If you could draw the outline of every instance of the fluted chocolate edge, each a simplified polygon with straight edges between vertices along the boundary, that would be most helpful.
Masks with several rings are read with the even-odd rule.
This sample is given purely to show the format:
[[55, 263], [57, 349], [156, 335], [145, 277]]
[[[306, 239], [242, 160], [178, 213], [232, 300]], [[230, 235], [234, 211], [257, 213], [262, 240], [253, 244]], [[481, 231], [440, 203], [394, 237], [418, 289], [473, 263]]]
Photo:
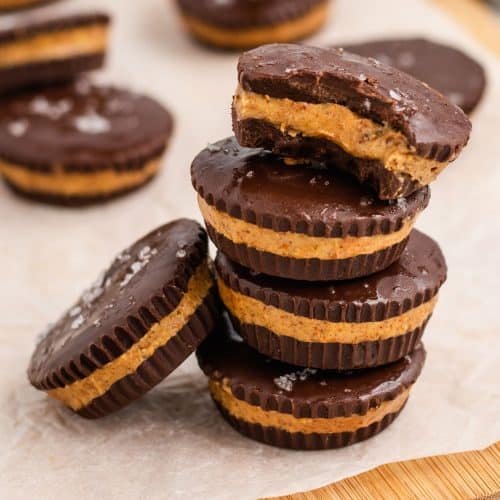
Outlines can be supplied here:
[[291, 433], [287, 431], [273, 427], [266, 427], [259, 424], [250, 423], [234, 417], [223, 407], [219, 403], [215, 402], [218, 409], [226, 421], [236, 430], [241, 434], [251, 439], [276, 447], [299, 450], [317, 450], [339, 448], [351, 445], [369, 438], [381, 432], [386, 428], [394, 421], [404, 408], [404, 406], [397, 412], [388, 414], [381, 420], [374, 423], [366, 427], [360, 428], [353, 432], [333, 433], [327, 434], [313, 433], [309, 434], [299, 433]]
[[327, 281], [352, 279], [371, 275], [388, 267], [399, 258], [407, 244], [408, 238], [394, 245], [380, 251], [371, 254], [361, 255], [346, 259], [335, 260], [301, 259], [287, 257], [259, 250], [244, 244], [235, 243], [216, 231], [211, 225], [206, 224], [207, 230], [211, 239], [217, 248], [224, 253], [232, 260], [257, 272], [279, 277], [305, 281]]
[[420, 341], [430, 318], [430, 315], [422, 325], [410, 332], [378, 341], [368, 341], [355, 344], [304, 342], [287, 336], [279, 335], [263, 327], [241, 322], [231, 314], [231, 319], [236, 330], [250, 346], [265, 356], [287, 363], [308, 368], [343, 371], [373, 368], [400, 360], [413, 351]]

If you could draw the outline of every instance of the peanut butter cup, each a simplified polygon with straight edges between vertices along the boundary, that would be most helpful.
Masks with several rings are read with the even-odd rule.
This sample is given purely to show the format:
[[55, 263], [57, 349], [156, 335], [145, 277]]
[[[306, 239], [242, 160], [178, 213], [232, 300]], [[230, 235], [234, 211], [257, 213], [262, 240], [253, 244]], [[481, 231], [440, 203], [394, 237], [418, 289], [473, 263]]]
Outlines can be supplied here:
[[255, 271], [278, 277], [311, 281], [343, 280], [368, 275], [384, 269], [397, 260], [404, 248], [416, 218], [427, 205], [430, 195], [426, 187], [396, 202], [378, 200], [369, 189], [362, 186], [350, 175], [332, 169], [287, 165], [279, 158], [263, 150], [241, 148], [233, 137], [207, 147], [194, 159], [191, 170], [193, 184], [199, 195], [199, 203], [210, 236], [216, 246], [232, 260]]
[[319, 48], [287, 44], [274, 44], [260, 47], [241, 55], [238, 67], [239, 83], [233, 103], [233, 128], [240, 145], [248, 147], [262, 147], [282, 156], [291, 157], [300, 162], [318, 160], [347, 170], [375, 189], [381, 199], [392, 199], [406, 196], [432, 182], [445, 167], [456, 158], [468, 141], [471, 125], [464, 112], [435, 90], [411, 76], [374, 59], [361, 57], [339, 49]]
[[190, 355], [213, 328], [218, 311], [216, 289], [208, 264], [206, 233], [195, 221], [181, 219], [162, 226], [144, 237], [118, 255], [111, 265], [47, 333], [39, 342], [32, 357], [28, 372], [29, 380], [36, 388], [47, 392], [49, 396], [59, 400], [83, 417], [92, 418], [102, 417], [122, 408], [143, 395], [168, 375]]
[[48, 8], [42, 10], [30, 11], [19, 14], [11, 14], [0, 17], [0, 92], [4, 93], [39, 84], [45, 84], [70, 80], [80, 73], [100, 68], [104, 62], [107, 46], [110, 17], [101, 11], [76, 12], [55, 8]]
[[266, 43], [295, 41], [309, 36], [319, 29], [326, 21], [330, 0], [177, 0], [183, 22], [189, 32], [197, 39], [206, 44], [217, 47], [236, 50], [244, 48], [252, 48]]
[[92, 85], [85, 80], [81, 80], [76, 83], [29, 91], [0, 100], [0, 172], [8, 184], [18, 192], [32, 198], [50, 202], [73, 205], [85, 204], [108, 199], [135, 189], [151, 180], [160, 168], [161, 160], [171, 134], [173, 125], [172, 117], [162, 105], [149, 97], [118, 88]]
[[446, 263], [438, 245], [426, 235], [414, 230], [407, 246], [398, 260], [385, 270], [367, 277], [343, 282], [315, 283], [279, 279], [256, 273], [230, 261], [224, 254], [219, 253], [216, 260], [217, 277], [221, 299], [231, 315], [235, 327], [248, 344], [266, 356], [295, 365], [311, 368], [346, 370], [369, 368], [397, 361], [411, 352], [419, 342], [437, 301], [437, 294], [446, 277]]
[[238, 431], [249, 438], [280, 447], [307, 450], [334, 448], [346, 446], [371, 437], [386, 428], [400, 413], [407, 401], [412, 386], [419, 376], [425, 360], [425, 350], [420, 343], [413, 351], [398, 362], [373, 369], [341, 374], [333, 371], [325, 371], [308, 368], [304, 369], [269, 359], [244, 344], [232, 328], [228, 319], [224, 318], [218, 325], [213, 334], [196, 350], [200, 366], [209, 379], [209, 386], [212, 397], [225, 419]]

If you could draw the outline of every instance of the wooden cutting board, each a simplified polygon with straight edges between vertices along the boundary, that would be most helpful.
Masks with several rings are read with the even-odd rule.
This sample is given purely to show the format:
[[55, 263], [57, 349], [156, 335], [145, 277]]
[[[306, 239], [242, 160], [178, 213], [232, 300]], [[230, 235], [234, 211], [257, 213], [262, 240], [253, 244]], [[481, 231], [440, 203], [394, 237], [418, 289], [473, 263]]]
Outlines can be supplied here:
[[379, 499], [388, 500], [415, 499], [422, 500], [427, 499], [431, 500], [450, 499], [456, 500], [475, 499], [500, 499], [500, 441], [486, 449], [424, 458], [401, 462], [386, 464], [356, 476], [351, 477], [316, 490], [279, 497], [273, 500], [362, 500]]
[[483, 1], [473, 0], [428, 0], [432, 3], [441, 8], [457, 21], [465, 30], [484, 46], [498, 56], [500, 56], [500, 24], [499, 17], [489, 5]]

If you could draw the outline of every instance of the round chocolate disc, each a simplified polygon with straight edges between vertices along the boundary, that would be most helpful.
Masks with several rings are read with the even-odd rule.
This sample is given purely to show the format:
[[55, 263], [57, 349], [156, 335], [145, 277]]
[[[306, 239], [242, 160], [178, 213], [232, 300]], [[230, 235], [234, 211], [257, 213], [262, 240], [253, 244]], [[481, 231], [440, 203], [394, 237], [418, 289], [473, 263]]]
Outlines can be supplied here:
[[[121, 408], [145, 393], [180, 364], [211, 331], [216, 313], [215, 291], [207, 260], [207, 237], [203, 229], [194, 221], [181, 219], [161, 227], [142, 238], [117, 256], [111, 265], [65, 314], [48, 330], [35, 349], [28, 371], [30, 383], [60, 400], [85, 417], [99, 417]], [[169, 317], [175, 311], [178, 318], [171, 323]]]
[[156, 100], [119, 88], [93, 85], [83, 80], [74, 84], [53, 87], [26, 92], [0, 101], [0, 160], [31, 169], [50, 172], [58, 167], [67, 172], [90, 172], [103, 169], [141, 169], [146, 161], [160, 156], [172, 131], [172, 117]]

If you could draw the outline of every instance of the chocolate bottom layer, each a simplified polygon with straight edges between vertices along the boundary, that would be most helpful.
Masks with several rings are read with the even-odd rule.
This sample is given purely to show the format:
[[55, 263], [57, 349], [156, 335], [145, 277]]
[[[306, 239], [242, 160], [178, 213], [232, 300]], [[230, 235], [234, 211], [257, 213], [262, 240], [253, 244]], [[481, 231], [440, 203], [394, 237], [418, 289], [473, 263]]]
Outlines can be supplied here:
[[243, 324], [235, 317], [231, 316], [232, 323], [237, 331], [252, 348], [267, 356], [280, 361], [299, 366], [321, 369], [348, 370], [371, 368], [391, 363], [403, 358], [414, 350], [415, 346], [419, 343], [430, 317], [419, 327], [412, 331], [405, 334], [378, 341], [364, 342], [354, 344], [303, 342], [287, 336], [278, 335], [263, 327], [249, 324]]
[[356, 176], [360, 182], [373, 188], [381, 199], [392, 199], [409, 195], [422, 187], [419, 183], [413, 180], [409, 175], [401, 173], [394, 173], [384, 167], [380, 161], [352, 157], [336, 144], [326, 139], [296, 135], [292, 136], [283, 132], [264, 120], [252, 119], [246, 119], [239, 121], [235, 115], [233, 121], [234, 131], [239, 143], [244, 147], [263, 148], [281, 156], [301, 159], [308, 159], [330, 163]]
[[360, 428], [353, 432], [348, 432], [328, 434], [323, 434], [313, 433], [309, 434], [299, 433], [291, 433], [287, 431], [272, 427], [265, 427], [259, 424], [250, 423], [244, 420], [235, 418], [223, 407], [215, 401], [215, 403], [220, 412], [227, 422], [241, 434], [251, 439], [273, 446], [284, 448], [299, 450], [317, 450], [338, 448], [348, 446], [367, 439], [381, 432], [393, 422], [403, 409], [406, 403], [403, 406], [398, 412], [388, 414], [381, 420], [366, 427]]
[[101, 68], [104, 65], [105, 53], [95, 53], [86, 55], [72, 56], [63, 59], [37, 62], [4, 68], [0, 68], [0, 92], [4, 93], [18, 90], [23, 87], [29, 87], [44, 84], [49, 84], [71, 80], [79, 74], [85, 72]]
[[142, 363], [135, 373], [127, 376], [112, 385], [106, 393], [95, 399], [88, 405], [76, 412], [83, 417], [93, 419], [103, 417], [123, 408], [142, 396], [166, 377], [184, 361], [201, 343], [212, 331], [219, 313], [219, 303], [215, 285], [185, 326], [161, 348], [157, 349], [153, 355]]
[[9, 189], [17, 195], [29, 200], [36, 202], [65, 207], [76, 208], [101, 203], [105, 203], [136, 191], [148, 184], [155, 178], [156, 173], [135, 186], [120, 190], [98, 195], [86, 196], [58, 196], [58, 195], [24, 190], [9, 181], [4, 176], [4, 182]]
[[408, 238], [383, 250], [370, 254], [338, 260], [300, 259], [291, 258], [261, 251], [243, 244], [235, 243], [216, 231], [211, 225], [206, 224], [208, 233], [215, 246], [232, 260], [254, 271], [273, 276], [304, 281], [327, 281], [352, 279], [370, 275], [385, 269], [398, 259], [406, 246]]

